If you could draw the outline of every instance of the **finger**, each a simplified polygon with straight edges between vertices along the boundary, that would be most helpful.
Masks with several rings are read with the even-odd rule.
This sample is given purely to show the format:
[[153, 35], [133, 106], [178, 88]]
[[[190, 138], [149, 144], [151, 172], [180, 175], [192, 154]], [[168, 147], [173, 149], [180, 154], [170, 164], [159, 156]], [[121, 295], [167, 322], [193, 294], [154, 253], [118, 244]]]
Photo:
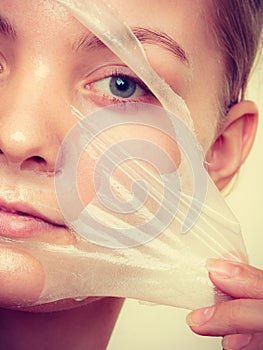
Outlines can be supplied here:
[[257, 333], [255, 334], [242, 334], [228, 335], [223, 338], [222, 345], [224, 350], [256, 350], [263, 349], [263, 333]]
[[208, 261], [207, 266], [210, 276], [210, 278], [217, 288], [232, 296], [236, 298], [244, 298], [263, 299], [263, 271], [249, 265], [235, 262], [231, 262], [224, 260], [214, 260], [212, 259]]
[[231, 300], [211, 307], [196, 310], [189, 314], [187, 318], [187, 323], [195, 333], [204, 335], [221, 336], [238, 333], [248, 333], [263, 332], [263, 300], [241, 299]]
[[224, 350], [236, 350], [243, 349], [249, 345], [250, 343], [251, 345], [252, 338], [252, 334], [236, 334], [234, 335], [228, 335], [223, 338], [222, 342], [222, 346]]

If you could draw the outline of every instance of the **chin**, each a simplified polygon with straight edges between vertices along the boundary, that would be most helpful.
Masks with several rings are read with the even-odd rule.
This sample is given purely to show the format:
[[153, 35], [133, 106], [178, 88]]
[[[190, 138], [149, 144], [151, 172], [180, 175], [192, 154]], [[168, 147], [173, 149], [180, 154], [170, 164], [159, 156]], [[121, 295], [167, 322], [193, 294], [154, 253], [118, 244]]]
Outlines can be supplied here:
[[0, 303], [0, 308], [9, 309], [9, 310], [25, 312], [31, 312], [40, 313], [61, 311], [65, 311], [74, 309], [85, 306], [98, 301], [105, 298], [106, 297], [97, 297], [91, 296], [93, 297], [88, 297], [80, 301], [73, 299], [64, 299], [56, 301], [49, 303], [27, 306], [15, 305], [11, 305], [1, 304], [1, 300]]

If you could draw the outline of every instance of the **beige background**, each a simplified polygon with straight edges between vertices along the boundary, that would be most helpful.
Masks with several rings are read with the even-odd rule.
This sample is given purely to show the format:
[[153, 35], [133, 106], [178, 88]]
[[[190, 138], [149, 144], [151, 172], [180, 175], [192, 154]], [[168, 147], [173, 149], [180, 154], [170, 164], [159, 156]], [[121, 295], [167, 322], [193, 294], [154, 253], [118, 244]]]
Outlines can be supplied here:
[[[137, 301], [127, 300], [118, 322], [110, 344], [107, 350], [173, 350], [177, 349], [184, 350], [217, 350], [221, 349], [221, 339], [215, 338], [201, 337], [193, 334], [188, 328], [185, 322], [185, 318], [188, 313], [187, 310], [178, 309], [170, 307], [146, 305]], [[262, 256], [263, 244], [263, 223], [262, 219], [263, 215], [263, 175], [263, 98], [261, 98], [260, 87], [263, 94], [263, 63], [254, 73], [247, 96], [257, 102], [260, 110], [260, 122], [255, 146], [248, 160], [240, 173], [237, 183], [231, 194], [228, 196], [227, 200], [237, 217], [240, 221], [242, 226], [244, 239], [248, 250], [251, 263], [263, 269], [263, 260]]]

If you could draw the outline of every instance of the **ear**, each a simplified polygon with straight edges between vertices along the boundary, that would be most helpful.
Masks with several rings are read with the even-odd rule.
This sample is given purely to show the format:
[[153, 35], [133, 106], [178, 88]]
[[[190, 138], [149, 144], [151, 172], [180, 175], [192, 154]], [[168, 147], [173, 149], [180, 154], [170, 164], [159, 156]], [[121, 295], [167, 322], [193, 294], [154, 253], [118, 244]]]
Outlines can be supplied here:
[[208, 152], [206, 158], [208, 165], [208, 171], [211, 177], [214, 181], [219, 190], [224, 189], [238, 171], [242, 164], [244, 162], [248, 155], [254, 142], [258, 121], [258, 111], [256, 105], [250, 101], [242, 101], [232, 106], [227, 115], [225, 123], [219, 132], [215, 141]]

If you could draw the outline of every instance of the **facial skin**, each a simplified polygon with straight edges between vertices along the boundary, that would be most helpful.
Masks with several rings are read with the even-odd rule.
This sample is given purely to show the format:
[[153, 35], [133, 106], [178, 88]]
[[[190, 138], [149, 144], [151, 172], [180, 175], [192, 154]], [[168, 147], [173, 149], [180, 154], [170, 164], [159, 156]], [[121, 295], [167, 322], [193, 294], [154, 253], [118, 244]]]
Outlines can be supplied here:
[[[106, 48], [98, 47], [76, 49], [83, 35], [89, 34], [85, 28], [69, 15], [65, 9], [53, 1], [9, 0], [2, 0], [0, 4], [0, 15], [9, 20], [15, 30], [15, 35], [0, 34], [0, 94], [1, 98], [0, 115], [0, 200], [10, 204], [20, 202], [30, 204], [39, 213], [52, 222], [47, 233], [44, 229], [37, 232], [30, 239], [47, 241], [53, 244], [74, 244], [76, 238], [65, 224], [57, 204], [54, 191], [52, 174], [60, 145], [66, 134], [77, 121], [69, 106], [73, 105], [82, 110], [91, 112], [97, 109], [125, 99], [110, 95], [108, 84], [110, 77], [117, 74], [134, 78], [134, 73]], [[210, 164], [209, 170], [220, 190], [228, 183], [246, 157], [251, 147], [256, 127], [256, 108], [249, 102], [243, 102], [231, 109], [226, 124], [218, 131], [218, 95], [221, 90], [223, 68], [221, 51], [217, 48], [209, 30], [209, 6], [207, 1], [165, 1], [165, 7], [163, 2], [155, 1], [122, 1], [113, 0], [112, 4], [131, 27], [144, 28], [165, 33], [175, 40], [185, 52], [187, 60], [183, 60], [159, 43], [156, 37], [144, 43], [147, 56], [154, 69], [180, 95], [185, 99], [193, 119], [198, 137]], [[1, 278], [0, 304], [5, 307], [13, 306], [25, 299], [32, 300], [37, 299], [45, 283], [44, 272], [36, 259], [11, 249], [1, 248], [3, 252], [0, 260]], [[142, 86], [137, 85], [135, 95], [126, 99], [129, 100], [158, 104], [155, 98]], [[56, 303], [51, 306], [43, 307], [41, 311], [61, 309], [60, 303]], [[61, 307], [70, 309], [75, 306], [74, 302], [64, 300]], [[17, 239], [22, 235], [18, 228], [12, 238]], [[95, 301], [98, 308], [106, 301]], [[121, 304], [113, 299], [117, 310]], [[19, 268], [22, 266], [26, 272], [21, 275]], [[22, 279], [27, 288], [20, 288]]]

